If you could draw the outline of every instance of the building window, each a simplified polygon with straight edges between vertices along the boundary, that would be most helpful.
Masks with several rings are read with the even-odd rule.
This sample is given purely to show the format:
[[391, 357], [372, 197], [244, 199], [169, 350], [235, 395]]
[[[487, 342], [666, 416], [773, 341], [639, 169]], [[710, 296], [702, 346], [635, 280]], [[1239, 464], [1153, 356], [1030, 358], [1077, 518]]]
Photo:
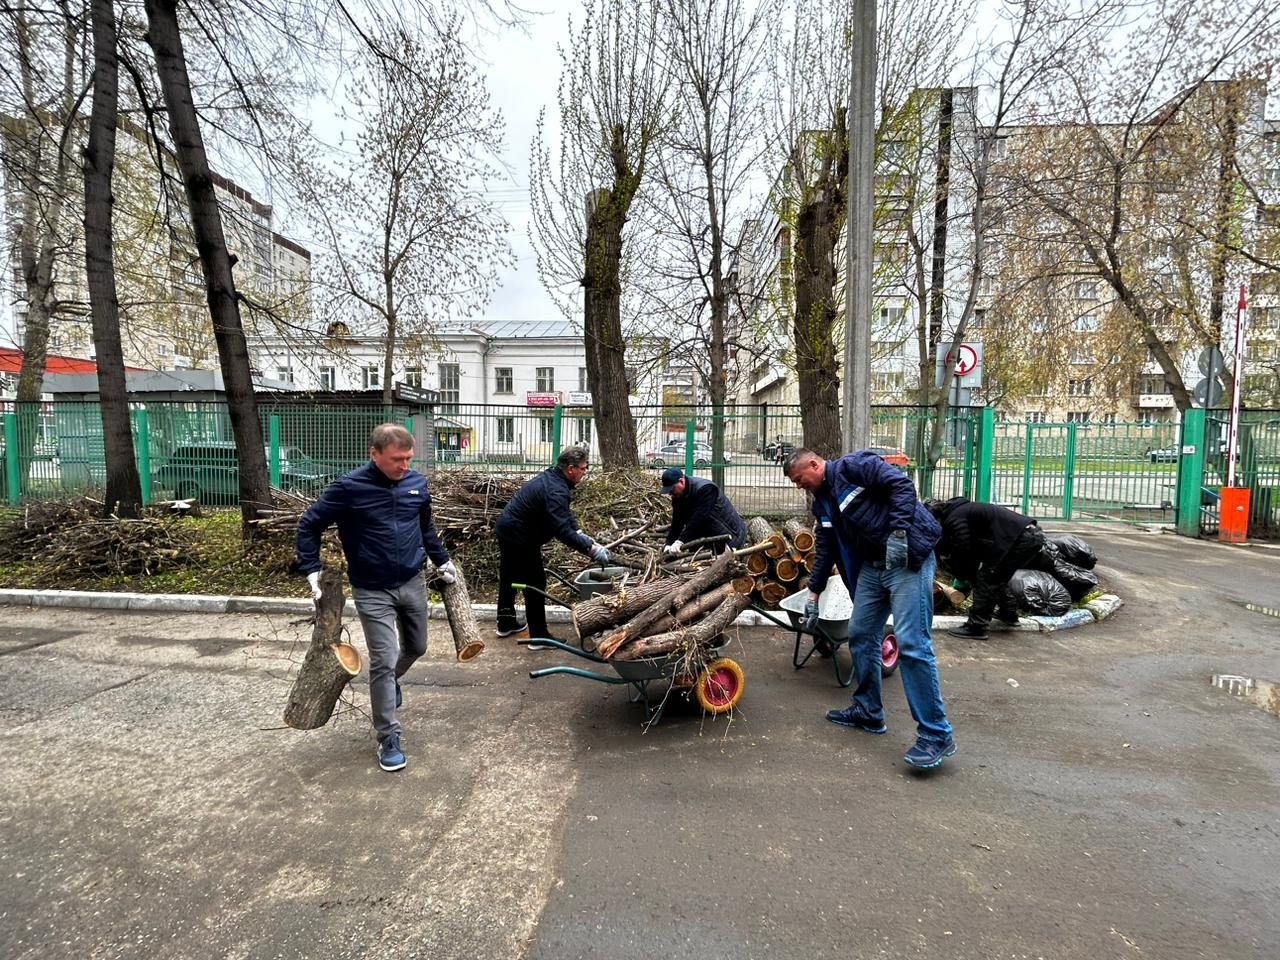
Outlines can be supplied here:
[[290, 367], [285, 366], [283, 367], [278, 367], [276, 371], [276, 379], [288, 383], [293, 383], [294, 378], [293, 373]]
[[554, 420], [548, 417], [542, 417], [538, 419], [539, 427], [539, 438], [540, 442], [547, 443], [552, 442], [554, 438]]
[[1049, 328], [1049, 322], [1047, 318], [1043, 316], [1034, 316], [1029, 319], [1028, 324], [1029, 331], [1033, 333], [1046, 333]]
[[536, 391], [540, 393], [547, 393], [555, 391], [554, 367], [538, 367], [536, 370]]
[[409, 386], [420, 389], [422, 388], [422, 370], [420, 366], [406, 367], [404, 378], [404, 383]]
[[362, 378], [363, 388], [367, 390], [380, 387], [381, 383], [381, 373], [380, 368], [376, 365], [367, 365], [362, 368]]
[[1068, 395], [1078, 397], [1091, 395], [1092, 387], [1092, 382], [1091, 378], [1083, 378], [1081, 379], [1072, 379], [1068, 380]]
[[996, 137], [992, 144], [992, 157], [997, 160], [1002, 160], [1007, 158], [1009, 150], [1008, 137]]
[[1078, 316], [1073, 323], [1073, 330], [1076, 332], [1095, 332], [1098, 328], [1097, 314], [1093, 312], [1088, 312]]
[[891, 330], [897, 326], [902, 319], [904, 312], [904, 308], [900, 306], [885, 306], [880, 309], [879, 317], [883, 329]]
[[1139, 411], [1136, 421], [1139, 425], [1148, 426], [1152, 425], [1158, 422], [1155, 412], [1149, 411]]
[[1026, 411], [1025, 418], [1028, 423], [1037, 424], [1045, 423], [1047, 418], [1046, 412], [1041, 411]]
[[974, 308], [969, 325], [972, 330], [980, 330], [984, 328], [986, 324], [986, 318], [987, 310], [984, 308]]
[[574, 442], [582, 444], [589, 444], [591, 436], [591, 418], [576, 418], [574, 421], [575, 425], [574, 432]]
[[1074, 364], [1091, 364], [1095, 362], [1095, 355], [1092, 346], [1086, 345], [1076, 345], [1071, 347], [1070, 352], [1070, 362]]
[[1172, 393], [1166, 377], [1162, 372], [1153, 374], [1143, 374], [1139, 381], [1139, 393], [1146, 395], [1164, 395]]
[[326, 391], [334, 391], [336, 388], [336, 369], [332, 366], [320, 366], [318, 372], [320, 389]]
[[1096, 300], [1098, 297], [1098, 286], [1096, 281], [1078, 281], [1076, 284], [1076, 298], [1082, 300]]
[[495, 369], [495, 385], [494, 390], [495, 394], [513, 394], [513, 377], [512, 368], [508, 367], [499, 367]]
[[586, 367], [578, 367], [578, 384], [577, 388], [579, 392], [586, 392], [588, 389], [588, 376]]
[[1090, 421], [1091, 415], [1089, 411], [1069, 411], [1067, 415], [1067, 422], [1070, 423], [1084, 424]]
[[455, 363], [440, 363], [438, 367], [440, 401], [443, 411], [455, 411], [460, 400], [460, 376], [459, 365]]
[[497, 440], [501, 443], [509, 443], [514, 442], [514, 417], [500, 417], [496, 419], [497, 429]]

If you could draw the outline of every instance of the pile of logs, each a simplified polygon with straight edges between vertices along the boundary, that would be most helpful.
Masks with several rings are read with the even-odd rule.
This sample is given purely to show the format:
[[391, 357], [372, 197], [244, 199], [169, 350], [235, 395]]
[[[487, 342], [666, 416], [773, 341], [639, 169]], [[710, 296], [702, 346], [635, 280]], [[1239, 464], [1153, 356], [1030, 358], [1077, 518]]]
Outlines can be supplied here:
[[787, 520], [781, 532], [775, 529], [764, 518], [754, 517], [747, 522], [748, 538], [764, 548], [758, 552], [745, 557], [746, 572], [734, 580], [732, 585], [735, 592], [753, 599], [762, 606], [775, 607], [782, 599], [806, 587], [814, 561], [815, 538], [813, 532], [796, 519]]

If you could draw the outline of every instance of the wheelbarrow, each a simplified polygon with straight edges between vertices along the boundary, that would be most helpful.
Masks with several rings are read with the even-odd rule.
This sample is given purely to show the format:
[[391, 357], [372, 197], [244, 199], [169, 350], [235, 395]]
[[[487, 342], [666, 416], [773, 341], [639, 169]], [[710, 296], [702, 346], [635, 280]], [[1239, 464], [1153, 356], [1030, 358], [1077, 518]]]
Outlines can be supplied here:
[[[521, 645], [537, 644], [543, 649], [556, 648], [597, 664], [606, 664], [616, 672], [615, 676], [573, 665], [558, 665], [530, 671], [529, 678], [536, 679], [556, 675], [567, 675], [614, 685], [628, 685], [634, 690], [630, 702], [644, 704], [646, 724], [657, 723], [673, 691], [688, 699], [692, 694], [705, 712], [717, 715], [730, 711], [740, 701], [745, 685], [745, 678], [739, 663], [722, 655], [724, 643], [706, 649], [706, 663], [695, 674], [689, 671], [685, 657], [678, 655], [623, 661], [608, 660], [592, 652], [552, 639], [527, 638], [516, 641]], [[664, 681], [670, 684], [655, 704], [650, 686]]]
[[[815, 653], [830, 659], [835, 676], [840, 687], [848, 687], [852, 682], [856, 671], [851, 653], [846, 667], [842, 668], [838, 648], [848, 644], [848, 623], [853, 610], [853, 605], [843, 581], [833, 577], [819, 598], [819, 617], [816, 627], [811, 630], [804, 627], [804, 607], [809, 593], [805, 589], [790, 595], [779, 602], [779, 607], [786, 615], [786, 619], [776, 616], [774, 612], [753, 603], [752, 608], [772, 622], [795, 633], [795, 644], [793, 652], [793, 666], [798, 670], [805, 666]], [[891, 625], [887, 624], [881, 646], [882, 676], [890, 676], [898, 667], [899, 651], [897, 640]], [[801, 652], [806, 637], [810, 640], [808, 650]]]

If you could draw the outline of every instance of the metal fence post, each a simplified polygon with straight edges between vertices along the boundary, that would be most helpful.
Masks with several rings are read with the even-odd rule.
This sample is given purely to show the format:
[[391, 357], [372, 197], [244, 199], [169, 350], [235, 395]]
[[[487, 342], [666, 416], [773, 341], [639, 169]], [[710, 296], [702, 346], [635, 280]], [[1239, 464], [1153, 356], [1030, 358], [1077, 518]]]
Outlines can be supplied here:
[[966, 440], [964, 446], [961, 485], [961, 495], [973, 500], [973, 477], [975, 446], [977, 442], [975, 427], [975, 419], [971, 408], [969, 408], [964, 421]]
[[141, 496], [143, 504], [150, 503], [152, 496], [150, 458], [149, 425], [148, 413], [144, 406], [136, 410], [137, 440], [137, 459], [140, 483]]
[[686, 421], [685, 440], [685, 466], [684, 468], [686, 476], [692, 476], [695, 468], [695, 421], [692, 419]]
[[1026, 429], [1026, 436], [1024, 457], [1021, 508], [1021, 512], [1025, 515], [1029, 515], [1030, 492], [1032, 473], [1032, 464], [1034, 449], [1034, 424], [1028, 421]]
[[557, 463], [559, 454], [561, 449], [563, 421], [563, 408], [561, 404], [556, 404], [553, 415], [553, 428], [551, 460], [551, 466]]
[[5, 414], [4, 419], [5, 457], [5, 473], [8, 503], [12, 506], [18, 506], [20, 498], [19, 479], [19, 460], [17, 418], [15, 414]]
[[1074, 487], [1074, 469], [1076, 452], [1077, 422], [1072, 422], [1068, 424], [1064, 464], [1063, 508], [1064, 520], [1072, 519]]
[[995, 437], [995, 412], [993, 407], [983, 407], [981, 417], [978, 454], [976, 499], [981, 502], [990, 502], [992, 495], [992, 483], [993, 453]]
[[269, 442], [269, 467], [270, 483], [272, 487], [280, 488], [281, 482], [280, 431], [280, 418], [278, 414], [272, 414], [269, 418], [268, 430]]
[[1204, 468], [1204, 449], [1206, 414], [1202, 407], [1184, 410], [1180, 432], [1177, 480], [1177, 504], [1176, 527], [1178, 533], [1185, 536], [1198, 537], [1200, 533], [1200, 519], [1201, 499]]

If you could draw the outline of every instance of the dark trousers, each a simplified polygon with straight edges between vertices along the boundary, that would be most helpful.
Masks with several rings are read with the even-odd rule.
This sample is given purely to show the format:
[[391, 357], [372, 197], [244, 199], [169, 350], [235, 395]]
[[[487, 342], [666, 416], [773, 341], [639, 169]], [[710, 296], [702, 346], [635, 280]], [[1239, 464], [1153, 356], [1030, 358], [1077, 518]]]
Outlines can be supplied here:
[[[511, 629], [518, 623], [515, 607], [515, 590], [512, 583], [521, 583], [540, 591], [546, 590], [546, 577], [540, 547], [521, 544], [515, 544], [499, 539], [500, 559], [497, 601], [497, 629]], [[525, 611], [529, 637], [548, 637], [544, 598], [540, 592], [524, 591]]]
[[1009, 586], [1009, 580], [1018, 569], [1041, 570], [1052, 573], [1052, 561], [1044, 552], [1048, 541], [1037, 525], [1033, 524], [1025, 528], [1005, 555], [995, 564], [982, 564], [973, 585], [972, 604], [969, 613], [969, 622], [976, 625], [987, 626], [998, 607], [1002, 619], [1011, 620], [1016, 618], [1017, 605]]

